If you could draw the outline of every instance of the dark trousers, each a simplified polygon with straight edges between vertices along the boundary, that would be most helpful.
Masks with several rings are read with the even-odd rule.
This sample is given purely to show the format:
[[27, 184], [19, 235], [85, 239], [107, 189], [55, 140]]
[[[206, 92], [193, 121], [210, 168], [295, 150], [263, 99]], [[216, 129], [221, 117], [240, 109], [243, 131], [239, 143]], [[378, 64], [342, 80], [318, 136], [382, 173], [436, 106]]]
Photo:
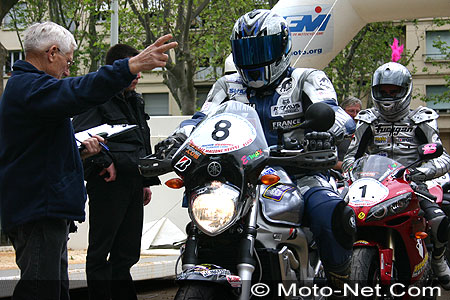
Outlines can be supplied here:
[[8, 233], [10, 239], [16, 252], [16, 261], [21, 273], [20, 279], [15, 288], [12, 299], [17, 300], [70, 300], [69, 293], [68, 268], [67, 248], [68, 232], [68, 220], [47, 218], [31, 222], [18, 226]]
[[141, 178], [134, 179], [117, 178], [115, 182], [105, 183], [102, 178], [97, 177], [88, 181], [87, 187], [89, 198], [89, 241], [87, 255], [86, 270], [88, 285], [89, 299], [93, 300], [114, 299], [126, 300], [131, 299], [137, 299], [136, 293], [130, 272], [130, 268], [139, 261], [143, 219], [143, 190]]

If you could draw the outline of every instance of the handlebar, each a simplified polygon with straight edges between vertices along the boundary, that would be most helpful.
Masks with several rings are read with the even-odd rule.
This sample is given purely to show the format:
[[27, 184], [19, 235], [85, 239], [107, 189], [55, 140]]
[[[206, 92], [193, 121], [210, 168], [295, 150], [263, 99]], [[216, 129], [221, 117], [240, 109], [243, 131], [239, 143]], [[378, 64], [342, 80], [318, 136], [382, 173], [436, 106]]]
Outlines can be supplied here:
[[142, 176], [147, 177], [154, 177], [162, 175], [171, 172], [172, 170], [171, 162], [172, 158], [164, 157], [166, 158], [158, 158], [153, 154], [148, 156], [141, 158], [139, 160], [138, 168]]
[[320, 170], [329, 169], [333, 167], [337, 162], [337, 154], [334, 147], [330, 149], [325, 150], [309, 151], [304, 151], [304, 149], [296, 150], [290, 150], [274, 148], [271, 147], [270, 152], [270, 156], [268, 159], [268, 164], [272, 165], [276, 165], [284, 167], [293, 167], [305, 169], [316, 170]]
[[[304, 149], [296, 150], [279, 149], [276, 145], [270, 148], [269, 156], [267, 159], [267, 164], [285, 167], [292, 167], [311, 170], [323, 170], [332, 168], [337, 162], [337, 155], [334, 147], [328, 150], [306, 151]], [[138, 165], [141, 175], [145, 177], [156, 177], [173, 171], [172, 164], [173, 155], [169, 155], [165, 157], [159, 157], [155, 154], [153, 154], [139, 159], [139, 165]]]

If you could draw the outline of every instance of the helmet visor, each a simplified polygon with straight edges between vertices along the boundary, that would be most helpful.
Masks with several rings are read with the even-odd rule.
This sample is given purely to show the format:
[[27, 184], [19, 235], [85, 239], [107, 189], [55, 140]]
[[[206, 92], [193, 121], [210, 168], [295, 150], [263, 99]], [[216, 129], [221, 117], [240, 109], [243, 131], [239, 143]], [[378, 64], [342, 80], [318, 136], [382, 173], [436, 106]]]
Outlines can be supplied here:
[[271, 63], [280, 58], [283, 54], [284, 49], [283, 45], [285, 45], [281, 32], [280, 34], [246, 38], [231, 40], [232, 51], [235, 64], [242, 68], [267, 64]]
[[407, 92], [406, 88], [401, 86], [388, 84], [381, 84], [373, 87], [372, 90], [374, 99], [382, 101], [385, 100], [397, 100], [401, 99], [405, 96]]

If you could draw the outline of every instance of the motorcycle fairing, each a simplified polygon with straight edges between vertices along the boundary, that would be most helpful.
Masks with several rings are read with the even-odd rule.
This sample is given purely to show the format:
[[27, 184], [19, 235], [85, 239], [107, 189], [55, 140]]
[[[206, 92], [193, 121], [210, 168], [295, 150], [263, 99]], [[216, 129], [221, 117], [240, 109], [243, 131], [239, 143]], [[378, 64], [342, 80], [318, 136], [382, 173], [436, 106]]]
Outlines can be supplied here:
[[389, 194], [389, 189], [382, 184], [378, 181], [372, 178], [362, 178], [357, 180], [351, 185], [348, 193], [349, 205], [356, 207], [368, 207], [373, 206], [383, 201]]
[[391, 249], [379, 249], [380, 274], [381, 283], [385, 285], [390, 285], [391, 283], [392, 278], [393, 258], [393, 250]]
[[269, 172], [276, 174], [280, 177], [280, 182], [270, 185], [260, 185], [260, 195], [259, 200], [261, 204], [263, 216], [270, 222], [294, 226], [300, 226], [304, 209], [304, 201], [296, 185], [292, 181], [284, 170], [280, 167], [273, 166], [265, 169], [262, 173], [265, 174]]
[[[263, 168], [265, 160], [269, 154], [268, 146], [256, 111], [249, 106], [235, 101], [228, 101], [209, 113], [188, 138], [174, 156], [172, 163], [175, 172], [183, 178], [187, 187], [194, 187], [206, 180], [216, 180], [221, 177], [226, 177], [225, 170], [235, 174], [240, 173], [232, 184], [241, 187], [244, 175], [249, 176], [254, 173], [258, 175]], [[208, 167], [212, 161], [220, 163], [222, 172], [211, 173]], [[256, 182], [257, 177], [252, 180]]]

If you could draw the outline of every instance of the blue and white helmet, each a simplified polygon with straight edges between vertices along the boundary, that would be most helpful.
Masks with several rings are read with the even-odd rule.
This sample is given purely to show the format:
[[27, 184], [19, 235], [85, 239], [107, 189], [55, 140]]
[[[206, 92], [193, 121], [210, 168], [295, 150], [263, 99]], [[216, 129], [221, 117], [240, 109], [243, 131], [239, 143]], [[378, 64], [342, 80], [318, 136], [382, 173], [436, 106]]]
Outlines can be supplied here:
[[234, 63], [245, 84], [250, 87], [255, 88], [260, 88], [268, 86], [280, 78], [289, 66], [292, 52], [292, 47], [291, 36], [288, 25], [285, 19], [271, 11], [261, 9], [259, 10], [254, 10], [240, 17], [235, 24], [230, 38]]

